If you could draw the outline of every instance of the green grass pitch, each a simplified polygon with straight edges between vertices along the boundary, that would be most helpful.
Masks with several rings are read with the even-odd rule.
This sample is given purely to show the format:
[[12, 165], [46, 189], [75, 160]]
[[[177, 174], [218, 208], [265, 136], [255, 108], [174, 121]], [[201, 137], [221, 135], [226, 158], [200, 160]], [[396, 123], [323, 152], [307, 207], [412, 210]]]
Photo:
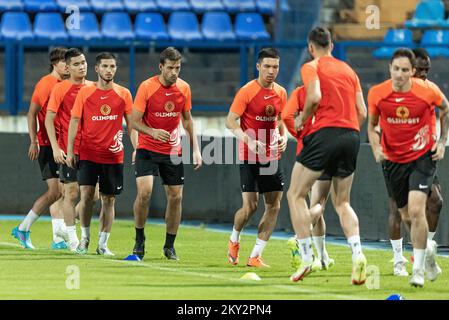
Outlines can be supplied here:
[[[260, 270], [244, 266], [255, 241], [255, 236], [242, 235], [239, 266], [229, 266], [226, 261], [227, 241], [230, 234], [211, 231], [205, 228], [181, 226], [175, 245], [180, 261], [166, 261], [161, 256], [165, 233], [165, 226], [150, 223], [146, 229], [146, 255], [143, 262], [131, 262], [121, 260], [131, 253], [134, 242], [134, 230], [132, 221], [115, 221], [108, 247], [117, 254], [109, 259], [95, 254], [98, 226], [97, 220], [93, 223], [91, 233], [92, 237], [88, 255], [81, 256], [65, 251], [53, 251], [49, 249], [51, 238], [51, 223], [47, 221], [37, 222], [32, 229], [31, 238], [37, 250], [33, 251], [22, 249], [10, 235], [11, 230], [19, 221], [0, 221], [0, 299], [195, 299], [334, 299], [383, 299], [392, 294], [399, 293], [406, 299], [449, 299], [449, 258], [440, 257], [436, 258], [444, 273], [434, 282], [427, 281], [424, 288], [412, 288], [408, 283], [409, 278], [392, 276], [391, 251], [364, 249], [368, 264], [379, 271], [379, 277], [373, 274], [369, 281], [371, 289], [366, 286], [354, 286], [350, 284], [351, 255], [348, 247], [328, 244], [328, 252], [337, 263], [332, 269], [313, 273], [297, 284], [290, 282], [289, 277], [293, 272], [290, 263], [286, 240], [271, 239], [264, 252], [264, 259], [272, 268]], [[261, 281], [239, 280], [246, 272], [255, 272], [261, 277]], [[73, 280], [79, 270], [79, 283]], [[407, 259], [411, 253], [406, 252]], [[412, 267], [408, 264], [409, 273]]]

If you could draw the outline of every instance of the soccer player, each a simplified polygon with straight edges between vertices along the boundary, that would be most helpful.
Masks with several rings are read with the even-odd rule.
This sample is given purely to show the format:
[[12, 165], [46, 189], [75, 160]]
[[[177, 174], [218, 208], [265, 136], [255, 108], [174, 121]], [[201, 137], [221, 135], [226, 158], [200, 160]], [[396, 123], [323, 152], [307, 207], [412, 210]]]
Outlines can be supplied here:
[[280, 153], [286, 151], [287, 133], [280, 119], [280, 115], [286, 103], [287, 97], [286, 90], [275, 82], [279, 71], [280, 57], [278, 51], [273, 48], [264, 48], [259, 52], [256, 66], [259, 73], [258, 78], [251, 81], [240, 89], [234, 99], [227, 117], [226, 126], [239, 139], [239, 160], [243, 162], [240, 166], [240, 175], [243, 206], [235, 213], [233, 229], [229, 240], [227, 257], [230, 264], [237, 265], [239, 256], [240, 242], [240, 233], [257, 209], [259, 194], [263, 195], [265, 204], [265, 210], [258, 228], [258, 236], [254, 247], [247, 262], [247, 266], [256, 267], [269, 267], [262, 259], [263, 251], [275, 227], [282, 197], [284, 184], [280, 158]]
[[[323, 215], [325, 207], [330, 191], [332, 178], [323, 173], [313, 185], [309, 196], [310, 206], [310, 212], [312, 219], [312, 237], [317, 253], [317, 259], [314, 260], [313, 268], [316, 270], [326, 270], [334, 265], [334, 260], [329, 257], [325, 245], [325, 238], [326, 228]], [[310, 117], [299, 132], [295, 126], [295, 120], [303, 110], [306, 95], [305, 86], [300, 86], [294, 90], [291, 94], [284, 111], [282, 113], [282, 119], [287, 129], [297, 140], [297, 145], [296, 156], [300, 154], [303, 147], [302, 138], [306, 136], [312, 125], [312, 119]], [[292, 265], [296, 270], [300, 264], [300, 257], [299, 248], [295, 237], [289, 239], [288, 244], [291, 251]]]
[[[75, 207], [78, 195], [77, 170], [67, 166], [66, 162], [68, 129], [72, 108], [77, 94], [83, 86], [92, 83], [85, 79], [87, 72], [87, 63], [84, 55], [79, 49], [71, 48], [65, 54], [65, 59], [68, 70], [70, 74], [69, 78], [55, 85], [50, 97], [45, 120], [45, 124], [52, 147], [54, 160], [59, 166], [59, 177], [63, 184], [63, 195], [64, 193], [63, 210], [65, 223], [68, 236], [69, 247], [71, 251], [75, 251], [79, 243], [76, 232], [75, 217]], [[75, 142], [74, 154], [78, 154], [79, 138], [79, 133]], [[58, 138], [56, 137], [55, 118], [58, 125]]]
[[166, 238], [163, 253], [168, 260], [178, 260], [174, 246], [175, 240], [181, 219], [181, 210], [184, 179], [184, 170], [181, 158], [181, 138], [179, 126], [181, 122], [190, 140], [193, 150], [193, 161], [195, 170], [199, 169], [203, 163], [196, 135], [194, 122], [190, 112], [191, 108], [191, 93], [189, 85], [179, 78], [182, 56], [174, 47], [169, 47], [161, 52], [159, 64], [160, 74], [152, 77], [141, 83], [135, 97], [133, 111], [133, 128], [138, 131], [138, 140], [135, 161], [135, 169], [137, 189], [137, 195], [134, 205], [135, 229], [136, 235], [133, 253], [143, 259], [145, 252], [145, 242], [144, 227], [148, 216], [149, 204], [153, 187], [154, 176], [160, 175], [166, 192], [167, 200], [167, 206], [165, 214], [166, 228]]
[[[67, 249], [65, 241], [58, 234], [61, 230], [65, 229], [64, 221], [60, 207], [61, 203], [61, 193], [58, 172], [58, 167], [53, 158], [53, 154], [48, 136], [44, 124], [48, 101], [53, 87], [67, 76], [66, 66], [64, 55], [67, 50], [66, 48], [58, 47], [51, 50], [49, 55], [50, 65], [50, 73], [40, 79], [36, 85], [32, 96], [28, 114], [27, 116], [30, 140], [30, 145], [28, 153], [29, 158], [33, 161], [38, 160], [43, 180], [47, 183], [48, 190], [37, 199], [27, 215], [20, 225], [12, 230], [12, 234], [24, 248], [30, 249], [34, 249], [30, 237], [30, 230], [33, 223], [45, 212], [49, 209], [52, 218], [53, 240], [51, 246], [54, 249]], [[39, 131], [36, 125], [39, 124]]]
[[[393, 274], [397, 276], [407, 276], [409, 275], [405, 267], [407, 260], [403, 257], [403, 253], [401, 233], [401, 224], [402, 220], [395, 201], [387, 183], [387, 189], [389, 197], [389, 233], [394, 255], [393, 262]], [[441, 190], [441, 186], [438, 179], [437, 174], [435, 174], [430, 193], [426, 206], [426, 215], [429, 227], [428, 238], [432, 242], [436, 232], [443, 201]], [[422, 48], [416, 48], [412, 50], [415, 55], [415, 72], [414, 76], [428, 82], [427, 78], [431, 65], [431, 60], [426, 50]], [[433, 111], [432, 122], [432, 134], [434, 134], [436, 139], [436, 115]], [[436, 272], [440, 274], [441, 270], [435, 261]], [[410, 232], [410, 220], [405, 220], [406, 225]], [[386, 172], [382, 166], [386, 183], [387, 181]]]
[[295, 282], [301, 280], [311, 272], [314, 258], [312, 248], [312, 241], [310, 227], [312, 220], [306, 201], [307, 194], [317, 179], [324, 173], [332, 177], [333, 204], [352, 252], [353, 269], [352, 274], [352, 283], [358, 285], [363, 284], [366, 279], [366, 259], [362, 251], [359, 232], [358, 218], [350, 204], [350, 195], [360, 142], [359, 133], [360, 124], [367, 115], [359, 80], [356, 73], [345, 63], [331, 56], [333, 46], [330, 33], [326, 28], [316, 27], [308, 35], [308, 48], [314, 60], [304, 65], [301, 70], [301, 74], [306, 90], [304, 109], [298, 121], [298, 128], [302, 127], [313, 114], [313, 123], [307, 135], [303, 139], [303, 148], [293, 168], [290, 187], [287, 195], [292, 223], [301, 252], [302, 261], [300, 266], [290, 279]]
[[[376, 161], [380, 162], [384, 161], [384, 168], [386, 172], [387, 182], [403, 220], [410, 220], [414, 259], [413, 268], [413, 274], [410, 280], [410, 285], [423, 287], [425, 281], [424, 276], [426, 271], [428, 279], [432, 281], [436, 279], [438, 275], [435, 265], [435, 247], [428, 240], [428, 224], [426, 218], [426, 204], [436, 170], [436, 161], [443, 159], [449, 126], [449, 105], [447, 100], [434, 83], [417, 78], [413, 78], [415, 71], [415, 56], [411, 50], [403, 48], [396, 51], [390, 62], [390, 71], [391, 79], [371, 88], [368, 95], [369, 111], [368, 135]], [[432, 127], [434, 117], [433, 110], [435, 105], [440, 109], [441, 132], [440, 139], [436, 141]], [[374, 128], [379, 124], [382, 133], [381, 142]]]
[[117, 70], [116, 58], [112, 53], [104, 52], [97, 55], [95, 69], [98, 75], [98, 80], [95, 85], [87, 86], [80, 89], [71, 113], [71, 118], [68, 131], [67, 162], [68, 166], [74, 169], [76, 165], [74, 150], [74, 143], [79, 127], [81, 140], [79, 147], [79, 154], [78, 181], [81, 197], [79, 211], [81, 226], [85, 231], [76, 252], [86, 255], [90, 241], [90, 226], [94, 201], [95, 185], [99, 182], [103, 215], [102, 227], [96, 252], [101, 255], [115, 255], [108, 249], [107, 242], [110, 235], [115, 213], [115, 196], [121, 193], [123, 189], [123, 161], [124, 155], [122, 139], [123, 135], [122, 124], [124, 118], [130, 130], [132, 107], [132, 96], [128, 89], [114, 83], [114, 77]]

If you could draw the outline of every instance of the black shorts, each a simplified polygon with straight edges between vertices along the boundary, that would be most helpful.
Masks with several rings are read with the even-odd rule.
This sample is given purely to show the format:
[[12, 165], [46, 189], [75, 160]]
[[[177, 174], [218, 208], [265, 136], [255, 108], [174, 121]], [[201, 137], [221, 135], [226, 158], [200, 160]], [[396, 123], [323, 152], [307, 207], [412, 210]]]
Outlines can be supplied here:
[[393, 198], [393, 195], [392, 190], [389, 184], [388, 180], [388, 176], [386, 168], [386, 161], [383, 161], [382, 164], [382, 170], [386, 187], [388, 195], [389, 198]]
[[96, 186], [97, 183], [99, 183], [99, 189], [100, 193], [107, 195], [117, 195], [121, 193], [123, 189], [123, 164], [100, 164], [93, 162], [85, 160], [79, 161], [78, 174], [78, 182], [80, 186], [87, 185], [92, 186]]
[[58, 178], [59, 176], [59, 168], [58, 164], [54, 161], [53, 154], [53, 152], [51, 146], [40, 146], [40, 149], [38, 159], [39, 164], [43, 180], [53, 179], [54, 178]]
[[332, 179], [332, 175], [331, 177], [328, 173], [324, 172], [323, 172], [321, 176], [316, 180], [321, 181], [331, 181]]
[[172, 158], [177, 156], [161, 154], [144, 149], [137, 149], [136, 153], [135, 170], [135, 177], [150, 176], [156, 176], [160, 175], [164, 185], [184, 185], [184, 169], [182, 161], [180, 157], [177, 157], [175, 163], [173, 163]]
[[303, 140], [303, 148], [301, 152], [297, 157], [297, 161], [309, 169], [315, 171], [321, 171], [329, 177], [340, 177], [344, 178], [351, 175], [355, 170], [360, 144], [359, 134], [356, 130], [345, 128], [326, 127], [319, 130], [307, 136]]
[[432, 152], [428, 152], [416, 160], [406, 164], [397, 163], [386, 160], [385, 162], [385, 166], [387, 181], [387, 186], [389, 185], [393, 197], [396, 202], [398, 208], [402, 208], [406, 206], [408, 202], [408, 195], [411, 190], [421, 191], [429, 195], [434, 178], [436, 167], [436, 161], [431, 160]]
[[64, 183], [71, 183], [76, 182], [78, 181], [77, 176], [77, 169], [73, 169], [69, 167], [65, 164], [60, 164], [59, 167], [59, 177], [61, 182]]
[[262, 193], [279, 191], [283, 191], [283, 186], [284, 184], [282, 167], [280, 161], [273, 161], [265, 164], [255, 163], [249, 163], [245, 162], [240, 165], [240, 172], [241, 188], [242, 192], [257, 192]]

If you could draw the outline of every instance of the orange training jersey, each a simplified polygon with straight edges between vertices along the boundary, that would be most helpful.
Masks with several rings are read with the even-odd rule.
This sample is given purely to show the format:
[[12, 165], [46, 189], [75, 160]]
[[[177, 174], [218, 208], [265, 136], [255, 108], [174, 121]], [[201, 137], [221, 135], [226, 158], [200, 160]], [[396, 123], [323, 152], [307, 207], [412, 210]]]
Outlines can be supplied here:
[[81, 140], [79, 148], [79, 154], [80, 160], [86, 160], [102, 164], [119, 164], [123, 163], [124, 155], [122, 139], [123, 133], [123, 122], [124, 114], [132, 114], [132, 96], [128, 89], [113, 83], [113, 88], [109, 90], [101, 90], [94, 85], [81, 88], [77, 96], [71, 113], [73, 117], [80, 118], [80, 124], [79, 131], [81, 136]]
[[158, 76], [154, 76], [141, 83], [138, 89], [134, 102], [134, 109], [143, 113], [142, 121], [146, 126], [156, 129], [162, 129], [170, 133], [170, 139], [166, 142], [162, 142], [154, 139], [149, 135], [139, 133], [137, 148], [144, 149], [162, 154], [170, 155], [173, 154], [181, 155], [181, 140], [179, 128], [182, 113], [190, 111], [192, 107], [191, 100], [191, 93], [189, 85], [184, 81], [178, 78], [177, 82], [169, 87], [163, 86], [160, 82]]
[[[437, 119], [436, 114], [436, 107], [434, 106], [432, 106], [432, 123], [431, 130], [433, 139], [436, 141], [437, 137], [437, 133], [436, 120]], [[444, 96], [440, 89], [436, 84], [431, 81], [427, 79], [424, 81], [430, 86], [434, 88], [438, 91], [441, 96]]]
[[39, 129], [37, 133], [38, 142], [40, 146], [49, 146], [50, 143], [45, 126], [45, 119], [47, 107], [51, 92], [53, 88], [60, 80], [49, 74], [40, 79], [35, 86], [33, 94], [31, 100], [34, 104], [39, 105], [41, 109], [38, 114], [37, 118], [38, 118]]
[[[79, 91], [83, 86], [92, 84], [92, 82], [86, 80], [84, 84], [74, 84], [69, 80], [65, 80], [57, 84], [56, 84], [51, 94], [47, 109], [56, 113], [55, 128], [58, 123], [58, 129], [55, 129], [59, 132], [58, 143], [61, 149], [67, 154], [68, 128], [71, 116], [71, 112], [77, 95]], [[78, 154], [79, 142], [80, 137], [79, 130], [75, 140], [74, 150], [75, 154]]]
[[302, 150], [303, 146], [302, 139], [307, 136], [311, 128], [313, 121], [313, 117], [310, 117], [303, 126], [300, 131], [295, 131], [295, 114], [303, 111], [306, 95], [306, 90], [304, 86], [302, 86], [297, 88], [292, 92], [284, 110], [282, 113], [282, 118], [286, 126], [289, 131], [297, 140], [297, 145], [296, 154], [299, 155]]
[[231, 106], [230, 111], [240, 115], [240, 125], [242, 129], [248, 136], [261, 142], [266, 145], [266, 156], [257, 155], [250, 151], [245, 143], [241, 141], [239, 143], [239, 159], [253, 161], [270, 161], [280, 159], [280, 154], [278, 150], [278, 141], [279, 137], [278, 124], [278, 117], [283, 110], [287, 99], [287, 94], [285, 89], [275, 82], [273, 88], [269, 89], [263, 88], [256, 80], [252, 80], [239, 90]]
[[374, 116], [378, 115], [380, 119], [380, 126], [382, 131], [381, 142], [383, 150], [388, 160], [399, 163], [408, 163], [417, 159], [431, 149], [433, 145], [432, 132], [432, 109], [436, 106], [441, 105], [442, 99], [441, 92], [427, 82], [417, 78], [412, 78], [412, 87], [410, 91], [406, 92], [394, 92], [392, 86], [392, 81], [388, 80], [371, 88], [368, 95], [369, 113]]
[[337, 127], [353, 129], [360, 132], [356, 102], [356, 92], [362, 92], [360, 82], [355, 72], [344, 62], [332, 57], [325, 56], [305, 64], [301, 69], [301, 73], [302, 79], [306, 88], [309, 83], [315, 80], [319, 80], [321, 92], [321, 100], [317, 109], [314, 115], [315, 119], [309, 134], [315, 132], [324, 127]]

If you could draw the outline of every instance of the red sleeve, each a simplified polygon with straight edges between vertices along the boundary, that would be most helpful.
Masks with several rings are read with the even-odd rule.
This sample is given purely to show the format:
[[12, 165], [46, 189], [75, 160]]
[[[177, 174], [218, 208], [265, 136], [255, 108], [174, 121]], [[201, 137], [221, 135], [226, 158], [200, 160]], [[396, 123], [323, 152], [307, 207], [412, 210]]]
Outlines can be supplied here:
[[298, 132], [295, 129], [295, 115], [299, 112], [300, 106], [300, 93], [299, 95], [301, 88], [302, 87], [295, 89], [290, 96], [284, 109], [284, 110], [281, 115], [283, 121], [286, 126], [287, 130], [289, 131], [292, 136], [297, 137]]
[[368, 104], [369, 114], [378, 116], [380, 113], [378, 106], [379, 100], [380, 102], [380, 97], [376, 91], [376, 88], [371, 88], [368, 93]]
[[317, 65], [316, 67], [317, 62], [315, 60], [311, 62], [304, 65], [301, 69], [301, 77], [305, 87], [307, 88], [308, 84], [313, 81], [320, 79], [318, 78], [317, 69]]

